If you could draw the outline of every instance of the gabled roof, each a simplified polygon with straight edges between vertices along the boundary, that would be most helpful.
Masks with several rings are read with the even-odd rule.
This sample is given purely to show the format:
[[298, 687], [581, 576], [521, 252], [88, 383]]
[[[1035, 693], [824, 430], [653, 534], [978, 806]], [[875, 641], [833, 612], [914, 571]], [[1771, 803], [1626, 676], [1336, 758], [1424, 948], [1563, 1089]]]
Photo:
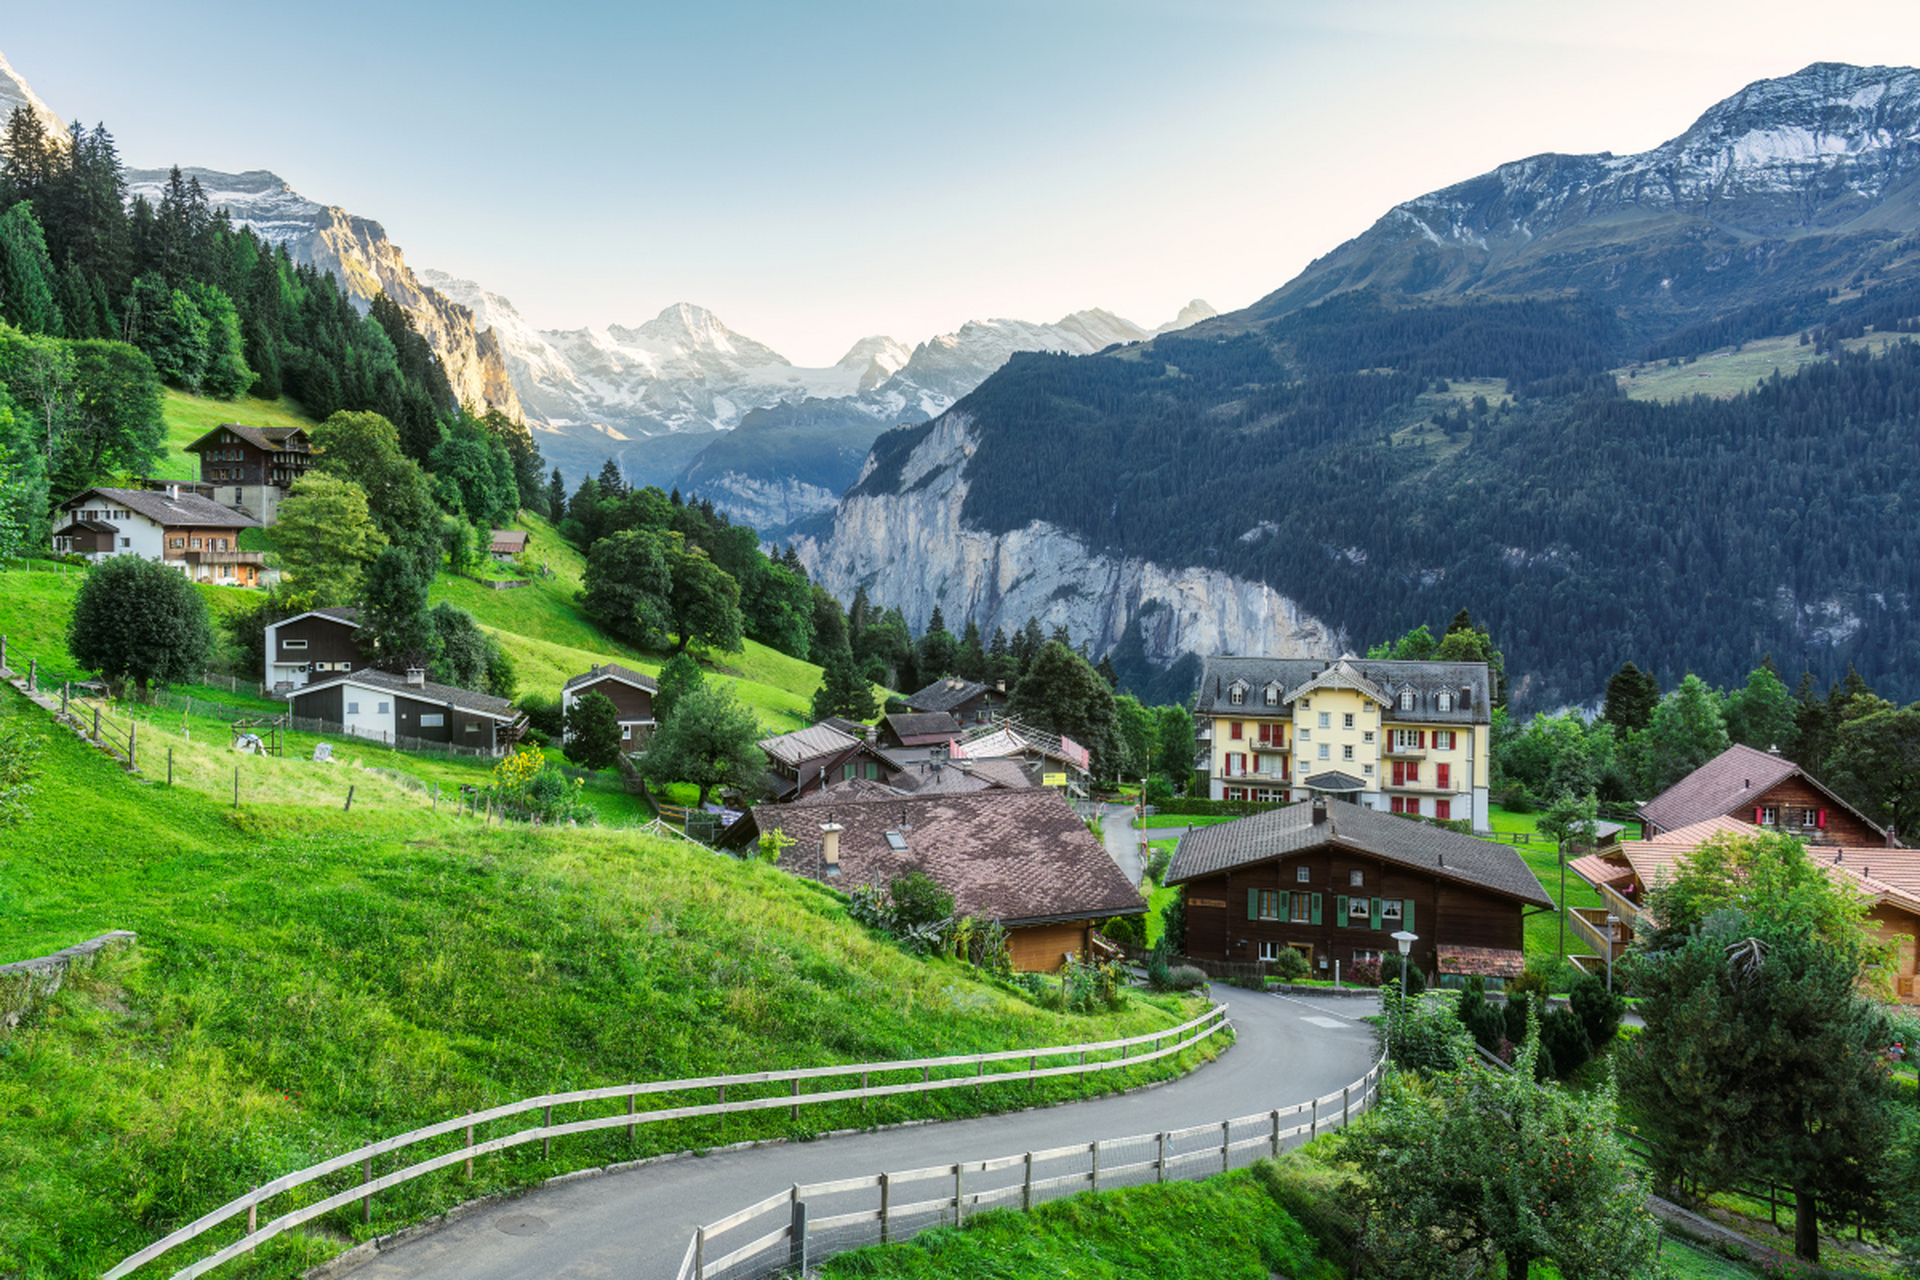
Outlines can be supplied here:
[[1756, 803], [1759, 796], [1780, 783], [1796, 776], [1827, 798], [1831, 807], [1845, 810], [1874, 831], [1885, 831], [1789, 759], [1736, 743], [1639, 808], [1641, 818], [1667, 831], [1728, 814]]
[[787, 765], [796, 766], [804, 762], [838, 754], [860, 745], [860, 740], [822, 723], [762, 740], [757, 744], [769, 757]]
[[831, 727], [856, 738], [865, 739], [870, 726], [864, 723], [840, 716], [830, 716], [818, 723]]
[[1361, 778], [1336, 770], [1331, 770], [1303, 777], [1301, 782], [1307, 789], [1332, 793], [1352, 793], [1366, 790], [1368, 784]]
[[614, 663], [596, 664], [589, 672], [569, 678], [563, 685], [563, 693], [607, 679], [611, 679], [652, 694], [658, 692], [657, 680], [653, 677]]
[[397, 694], [418, 700], [436, 702], [474, 714], [498, 720], [515, 720], [521, 714], [506, 699], [429, 681], [417, 686], [389, 673], [370, 669], [343, 675], [312, 683], [294, 691], [293, 698], [304, 697], [323, 689], [344, 685]]
[[171, 495], [165, 490], [154, 491], [94, 486], [61, 504], [69, 511], [83, 507], [90, 495], [98, 495], [109, 504], [124, 507], [168, 528], [210, 527], [236, 529], [261, 527], [257, 520], [196, 494], [183, 490]]
[[1190, 832], [1181, 839], [1165, 883], [1182, 883], [1230, 869], [1286, 857], [1322, 847], [1334, 847], [1368, 855], [1443, 880], [1475, 886], [1534, 905], [1549, 907], [1554, 905], [1524, 861], [1510, 848], [1423, 822], [1334, 799], [1326, 802], [1326, 819], [1320, 823], [1313, 822], [1314, 801], [1305, 802]]
[[93, 519], [73, 519], [60, 528], [53, 530], [54, 537], [77, 529], [95, 533], [114, 534], [118, 532], [117, 526], [105, 521]]
[[[1473, 725], [1490, 723], [1490, 674], [1486, 663], [1367, 659], [1347, 655], [1334, 659], [1216, 656], [1205, 659], [1195, 706], [1196, 717], [1231, 716], [1292, 718], [1294, 698], [1324, 687], [1348, 686], [1389, 707], [1385, 718], [1446, 725]], [[1263, 690], [1272, 684], [1288, 691], [1277, 706], [1267, 706]], [[1415, 709], [1404, 712], [1397, 710], [1398, 695], [1409, 689], [1415, 694]], [[1227, 693], [1237, 682], [1248, 691], [1244, 702], [1234, 705]], [[1437, 705], [1441, 693], [1451, 694], [1452, 707], [1442, 712]]]
[[998, 694], [997, 690], [981, 682], [946, 677], [936, 681], [908, 697], [905, 701], [912, 710], [922, 712], [935, 712], [948, 711], [982, 694]]
[[212, 441], [215, 436], [224, 432], [232, 433], [256, 448], [268, 452], [286, 451], [297, 437], [300, 444], [305, 444], [307, 437], [306, 429], [298, 426], [276, 426], [258, 427], [235, 423], [225, 423], [214, 428], [184, 447], [185, 451], [194, 452]]
[[[924, 871], [954, 896], [956, 910], [1016, 924], [1143, 913], [1147, 905], [1063, 797], [1049, 789], [999, 790], [927, 797], [863, 795], [829, 801], [833, 788], [801, 805], [758, 805], [751, 811], [756, 831], [779, 828], [796, 842], [779, 857], [779, 867], [809, 878], [823, 878], [821, 823], [839, 823], [840, 874], [825, 881], [845, 890], [860, 883], [879, 887], [914, 870]], [[897, 850], [886, 837], [893, 831], [907, 847]]]
[[894, 783], [899, 790], [917, 795], [960, 794], [997, 788], [1022, 789], [1036, 785], [1038, 780], [1019, 761], [1011, 759], [963, 760], [949, 763], [935, 759], [909, 767]]
[[355, 629], [359, 629], [361, 612], [358, 608], [348, 607], [322, 607], [280, 619], [271, 625], [280, 626], [311, 617], [318, 617], [329, 621], [343, 623]]
[[788, 803], [784, 808], [795, 808], [860, 801], [898, 799], [904, 793], [882, 782], [861, 778], [856, 778], [836, 782]]
[[495, 553], [518, 554], [526, 549], [531, 536], [524, 531], [514, 530], [496, 530], [491, 530], [490, 551]]
[[907, 740], [917, 738], [936, 740], [958, 736], [963, 729], [959, 722], [949, 711], [894, 713], [883, 717], [883, 725], [905, 744], [914, 745]]

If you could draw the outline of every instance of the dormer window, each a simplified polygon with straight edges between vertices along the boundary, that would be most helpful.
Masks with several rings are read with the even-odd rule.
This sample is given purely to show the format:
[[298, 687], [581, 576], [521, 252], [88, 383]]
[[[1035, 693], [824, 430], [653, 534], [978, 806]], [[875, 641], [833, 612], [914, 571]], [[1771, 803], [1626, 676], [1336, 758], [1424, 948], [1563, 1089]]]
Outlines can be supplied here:
[[1266, 688], [1264, 694], [1265, 706], [1279, 706], [1282, 691], [1281, 686], [1276, 683], [1270, 683]]
[[1453, 695], [1449, 692], [1442, 692], [1437, 695], [1436, 704], [1436, 710], [1440, 712], [1451, 712], [1453, 708]]
[[1229, 700], [1232, 705], [1244, 705], [1247, 687], [1243, 684], [1237, 683], [1229, 688]]
[[1398, 706], [1401, 711], [1414, 711], [1416, 704], [1416, 697], [1414, 691], [1409, 688], [1402, 691], [1398, 700]]

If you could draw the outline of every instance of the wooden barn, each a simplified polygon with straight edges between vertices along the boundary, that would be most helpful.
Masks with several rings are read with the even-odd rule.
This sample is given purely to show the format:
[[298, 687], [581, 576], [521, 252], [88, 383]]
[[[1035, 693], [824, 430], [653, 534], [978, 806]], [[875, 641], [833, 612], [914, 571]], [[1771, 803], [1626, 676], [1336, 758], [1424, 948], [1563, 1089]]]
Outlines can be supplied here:
[[1502, 981], [1524, 970], [1524, 917], [1555, 905], [1514, 850], [1434, 825], [1323, 797], [1192, 832], [1181, 839], [1166, 882], [1184, 890], [1188, 954], [1201, 959], [1240, 962], [1272, 961], [1289, 947], [1302, 953], [1317, 974], [1396, 952], [1391, 934], [1403, 930], [1419, 935], [1411, 954], [1417, 968], [1442, 980], [1476, 975]]

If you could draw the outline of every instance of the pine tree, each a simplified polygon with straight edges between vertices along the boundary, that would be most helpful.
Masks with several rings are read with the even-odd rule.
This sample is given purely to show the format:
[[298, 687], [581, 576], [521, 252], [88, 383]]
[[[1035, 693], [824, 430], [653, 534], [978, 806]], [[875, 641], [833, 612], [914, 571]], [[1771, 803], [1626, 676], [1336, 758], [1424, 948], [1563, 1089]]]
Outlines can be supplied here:
[[547, 498], [548, 506], [548, 519], [557, 527], [567, 516], [567, 496], [561, 469], [555, 465], [549, 481]]
[[614, 459], [610, 457], [605, 460], [597, 478], [598, 485], [602, 493], [609, 497], [618, 498], [626, 492], [626, 487], [621, 469]]
[[821, 682], [812, 698], [811, 711], [815, 723], [836, 716], [864, 722], [872, 720], [880, 713], [872, 688], [857, 667], [850, 650], [840, 649], [827, 654]]
[[1660, 697], [1658, 685], [1653, 676], [1641, 671], [1630, 659], [1608, 680], [1602, 718], [1620, 731], [1639, 731], [1647, 728]]

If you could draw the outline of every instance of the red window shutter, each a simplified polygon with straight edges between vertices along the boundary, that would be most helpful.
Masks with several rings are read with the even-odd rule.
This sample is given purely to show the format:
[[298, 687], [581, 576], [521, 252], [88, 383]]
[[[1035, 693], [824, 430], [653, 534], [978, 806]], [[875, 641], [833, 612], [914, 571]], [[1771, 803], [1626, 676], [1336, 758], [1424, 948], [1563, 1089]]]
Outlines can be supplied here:
[[1450, 764], [1441, 763], [1436, 765], [1436, 784], [1443, 789], [1450, 785]]
[[1760, 825], [1762, 821], [1762, 809], [1756, 805], [1753, 815], [1753, 821], [1755, 825]]
[[1828, 824], [1828, 818], [1827, 811], [1823, 809], [1818, 812], [1817, 821], [1817, 826], [1824, 830]]
[[1420, 778], [1420, 766], [1418, 762], [1409, 762], [1407, 769], [1407, 780], [1410, 785], [1418, 785]]
[[1436, 801], [1435, 818], [1442, 820], [1450, 820], [1450, 801], [1442, 800]]
[[1233, 720], [1230, 724], [1230, 738], [1234, 740], [1239, 740], [1243, 738], [1243, 722]]
[[1418, 733], [1418, 744], [1419, 748], [1424, 750], [1427, 745], [1427, 731], [1421, 729]]

